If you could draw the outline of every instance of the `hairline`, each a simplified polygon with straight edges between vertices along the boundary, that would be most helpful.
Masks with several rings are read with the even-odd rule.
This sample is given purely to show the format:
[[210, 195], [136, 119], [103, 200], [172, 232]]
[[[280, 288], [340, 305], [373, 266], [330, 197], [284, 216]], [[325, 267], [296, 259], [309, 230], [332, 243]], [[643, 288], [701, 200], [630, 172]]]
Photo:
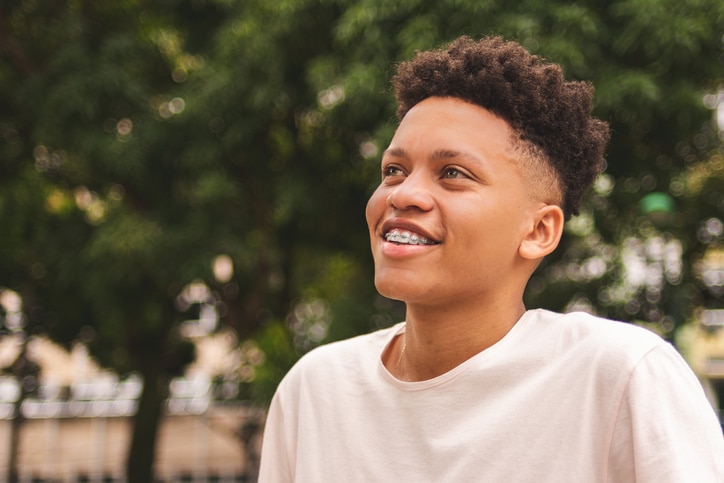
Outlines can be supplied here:
[[[505, 122], [509, 129], [509, 158], [516, 163], [521, 170], [523, 180], [533, 192], [536, 197], [547, 204], [557, 205], [563, 209], [564, 198], [561, 178], [552, 162], [542, 149], [533, 142], [522, 137], [522, 129], [514, 127], [509, 120], [485, 106], [472, 100], [456, 95], [430, 95], [419, 100], [415, 104], [407, 105], [404, 111], [398, 112], [399, 122], [416, 106], [430, 98], [453, 99], [484, 109], [497, 118]], [[544, 182], [540, 182], [542, 176]]]

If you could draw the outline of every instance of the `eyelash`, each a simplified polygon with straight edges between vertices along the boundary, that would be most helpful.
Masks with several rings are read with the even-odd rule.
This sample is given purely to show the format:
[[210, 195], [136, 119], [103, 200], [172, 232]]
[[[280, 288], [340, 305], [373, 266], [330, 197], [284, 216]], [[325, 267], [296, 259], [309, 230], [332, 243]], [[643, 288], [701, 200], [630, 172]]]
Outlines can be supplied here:
[[458, 168], [452, 167], [447, 167], [443, 169], [442, 173], [442, 177], [446, 179], [450, 179], [451, 178], [450, 173], [454, 173], [455, 174], [455, 178], [463, 176], [465, 176]]
[[393, 165], [388, 165], [382, 169], [382, 175], [383, 177], [387, 177], [397, 175], [401, 173], [402, 169], [397, 166]]
[[[462, 177], [467, 177], [467, 175], [459, 169], [453, 166], [449, 166], [442, 169], [441, 174], [441, 179], [454, 179]], [[400, 167], [393, 165], [388, 165], [382, 169], [382, 174], [383, 178], [394, 176], [401, 174], [403, 171]]]

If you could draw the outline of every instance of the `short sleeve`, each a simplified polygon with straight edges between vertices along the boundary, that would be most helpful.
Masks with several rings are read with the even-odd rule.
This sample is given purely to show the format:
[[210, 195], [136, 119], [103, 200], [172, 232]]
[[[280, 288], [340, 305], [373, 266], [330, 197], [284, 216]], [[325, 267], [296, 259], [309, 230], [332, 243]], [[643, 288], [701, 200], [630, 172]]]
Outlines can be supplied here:
[[611, 443], [608, 482], [631, 481], [647, 483], [719, 483], [724, 482], [724, 439], [718, 419], [697, 378], [683, 359], [673, 347], [663, 342], [649, 351], [633, 369], [622, 399]]
[[268, 411], [263, 435], [259, 477], [258, 482], [263, 483], [290, 483], [294, 481], [292, 469], [294, 464], [291, 460], [293, 453], [290, 447], [290, 439], [295, 439], [289, 433], [292, 428], [290, 424], [285, 424], [282, 400], [284, 396], [280, 390], [284, 388], [281, 386], [273, 398]]

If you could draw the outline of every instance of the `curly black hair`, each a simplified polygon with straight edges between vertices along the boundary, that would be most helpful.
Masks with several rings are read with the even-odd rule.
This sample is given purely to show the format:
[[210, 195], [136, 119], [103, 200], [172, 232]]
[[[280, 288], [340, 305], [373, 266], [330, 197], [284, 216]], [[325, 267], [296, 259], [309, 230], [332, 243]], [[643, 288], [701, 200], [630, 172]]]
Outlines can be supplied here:
[[542, 153], [547, 165], [553, 168], [560, 190], [560, 204], [566, 219], [577, 214], [584, 194], [604, 167], [604, 151], [609, 138], [608, 124], [591, 116], [594, 87], [588, 82], [565, 80], [561, 67], [530, 53], [518, 43], [497, 36], [485, 37], [478, 41], [464, 35], [451, 43], [447, 48], [417, 53], [413, 59], [398, 65], [392, 83], [398, 104], [397, 114], [400, 120], [416, 104], [429, 97], [453, 97], [483, 107], [509, 123], [518, 139], [529, 146], [525, 151], [529, 153]]

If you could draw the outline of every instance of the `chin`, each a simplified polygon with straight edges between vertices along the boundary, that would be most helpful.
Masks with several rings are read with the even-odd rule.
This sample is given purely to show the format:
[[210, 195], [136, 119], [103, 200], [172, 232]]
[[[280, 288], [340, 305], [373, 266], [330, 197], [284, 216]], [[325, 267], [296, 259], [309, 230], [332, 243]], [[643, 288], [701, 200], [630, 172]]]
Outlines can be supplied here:
[[422, 287], [420, 280], [413, 277], [400, 277], [399, 274], [395, 277], [389, 276], [375, 276], [375, 286], [379, 294], [390, 299], [405, 302], [419, 299], [422, 295], [424, 298]]

